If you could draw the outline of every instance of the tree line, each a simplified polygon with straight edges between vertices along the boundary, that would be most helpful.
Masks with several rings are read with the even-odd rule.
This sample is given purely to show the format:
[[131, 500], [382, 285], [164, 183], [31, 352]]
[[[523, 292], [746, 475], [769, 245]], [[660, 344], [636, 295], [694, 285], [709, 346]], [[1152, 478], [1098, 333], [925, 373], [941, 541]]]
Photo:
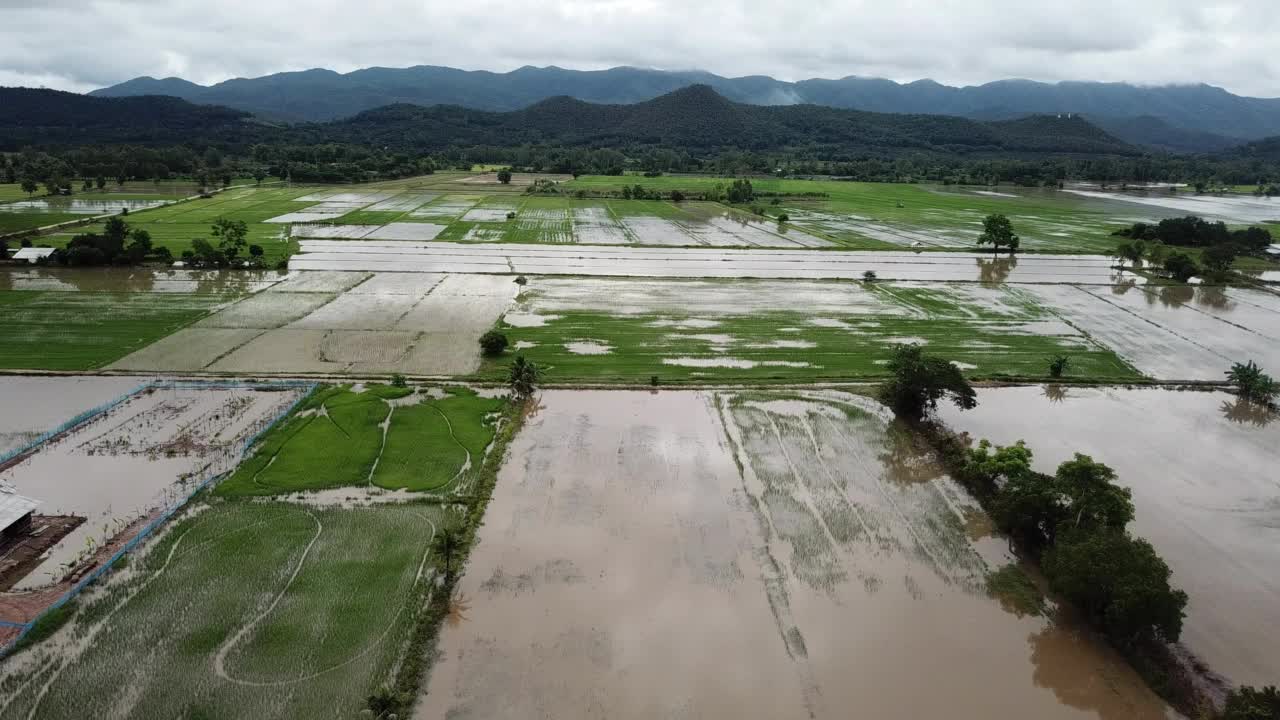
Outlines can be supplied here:
[[[954, 363], [928, 354], [917, 344], [897, 347], [888, 365], [890, 376], [879, 388], [880, 399], [927, 438], [951, 475], [969, 490], [1022, 555], [1039, 566], [1051, 590], [1082, 612], [1087, 622], [1127, 656], [1159, 693], [1182, 708], [1202, 710], [1198, 689], [1167, 648], [1180, 639], [1188, 596], [1171, 584], [1171, 570], [1152, 545], [1127, 530], [1136, 513], [1130, 490], [1120, 485], [1114, 469], [1079, 452], [1048, 474], [1033, 469], [1033, 451], [1022, 441], [1000, 448], [984, 440], [975, 446], [931, 417], [940, 402], [948, 400], [964, 411], [978, 406], [977, 394]], [[1279, 717], [1280, 701], [1275, 688], [1243, 687], [1231, 693], [1219, 717], [1231, 720], [1262, 720]], [[1280, 386], [1251, 363], [1234, 366], [1228, 374], [1246, 401], [1271, 403]]]

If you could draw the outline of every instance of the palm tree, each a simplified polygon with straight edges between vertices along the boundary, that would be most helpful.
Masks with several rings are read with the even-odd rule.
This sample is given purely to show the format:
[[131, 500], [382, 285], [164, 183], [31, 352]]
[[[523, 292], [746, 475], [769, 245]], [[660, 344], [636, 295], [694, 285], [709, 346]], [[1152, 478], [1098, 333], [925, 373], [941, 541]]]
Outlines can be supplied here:
[[514, 399], [518, 401], [524, 401], [530, 398], [536, 391], [536, 386], [541, 374], [539, 368], [532, 362], [525, 359], [523, 355], [518, 355], [510, 368], [508, 383]]
[[1276, 395], [1280, 394], [1280, 385], [1251, 360], [1245, 364], [1235, 363], [1226, 374], [1229, 381], [1237, 386], [1240, 397], [1246, 400], [1260, 404], [1267, 405], [1271, 404]]

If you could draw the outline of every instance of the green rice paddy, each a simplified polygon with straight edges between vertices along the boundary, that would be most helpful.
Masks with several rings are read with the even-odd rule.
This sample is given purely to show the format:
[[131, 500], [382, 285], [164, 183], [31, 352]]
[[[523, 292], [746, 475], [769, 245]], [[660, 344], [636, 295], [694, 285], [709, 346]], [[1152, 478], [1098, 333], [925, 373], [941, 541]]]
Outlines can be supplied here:
[[[1046, 377], [1049, 357], [1063, 353], [1071, 358], [1071, 377], [1125, 381], [1142, 377], [1133, 367], [1022, 290], [1004, 286], [982, 289], [986, 295], [966, 296], [963, 286], [903, 284], [870, 286], [871, 303], [841, 311], [800, 312], [788, 308], [782, 296], [771, 311], [769, 294], [791, 286], [743, 281], [721, 284], [761, 298], [760, 306], [710, 312], [693, 303], [683, 312], [661, 303], [647, 307], [638, 298], [644, 290], [603, 283], [586, 292], [576, 290], [546, 298], [540, 289], [526, 291], [510, 321], [498, 323], [514, 347], [507, 357], [485, 359], [480, 376], [500, 380], [512, 355], [521, 353], [544, 369], [547, 382], [647, 383], [655, 376], [659, 383], [718, 382], [814, 382], [883, 377], [895, 346], [911, 343], [923, 344], [935, 355], [957, 362], [969, 376], [979, 378]], [[672, 296], [700, 296], [712, 283], [671, 281]], [[613, 292], [626, 297], [613, 305], [605, 301]], [[842, 289], [840, 284], [828, 283], [833, 295]], [[588, 295], [582, 302], [573, 301], [576, 292]]]
[[193, 322], [237, 295], [224, 293], [180, 293], [0, 290], [0, 313], [4, 318], [0, 333], [0, 369], [87, 370], [100, 368]]
[[216, 488], [215, 494], [226, 497], [270, 495], [343, 487], [374, 486], [390, 490], [438, 491], [463, 478], [465, 471], [478, 467], [495, 432], [490, 416], [502, 407], [502, 399], [482, 398], [469, 390], [454, 388], [442, 396], [421, 394], [411, 397], [413, 390], [374, 385], [359, 392], [349, 386], [328, 386], [311, 397], [296, 413], [269, 433], [251, 457], [241, 464], [234, 474]]
[[71, 644], [41, 643], [10, 663], [0, 687], [0, 713], [8, 717], [88, 717], [112, 708], [119, 716], [206, 718], [237, 717], [357, 717], [370, 693], [391, 680], [406, 641], [420, 615], [427, 586], [428, 551], [435, 531], [460, 521], [456, 512], [439, 505], [407, 504], [360, 509], [323, 509], [276, 503], [215, 501], [177, 522], [137, 560], [83, 600], [64, 632]]

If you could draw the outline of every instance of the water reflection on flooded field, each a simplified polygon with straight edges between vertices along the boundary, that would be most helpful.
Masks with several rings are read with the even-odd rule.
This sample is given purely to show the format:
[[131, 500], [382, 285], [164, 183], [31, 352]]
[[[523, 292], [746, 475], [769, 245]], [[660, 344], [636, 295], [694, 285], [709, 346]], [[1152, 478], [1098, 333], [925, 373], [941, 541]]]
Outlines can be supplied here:
[[1280, 675], [1280, 484], [1276, 469], [1280, 464], [1280, 417], [1220, 392], [1032, 387], [981, 390], [977, 410], [961, 413], [949, 408], [943, 413], [951, 427], [1003, 445], [1023, 438], [1034, 451], [1037, 468], [1048, 472], [1078, 451], [1115, 468], [1120, 483], [1131, 488], [1137, 512], [1132, 532], [1151, 541], [1173, 570], [1173, 582], [1189, 593], [1190, 601], [1182, 635], [1184, 643], [1214, 669], [1237, 683], [1268, 684]]
[[1160, 718], [1167, 712], [1125, 665], [1086, 636], [1037, 616], [1013, 615], [985, 593], [985, 571], [1009, 561], [1002, 542], [986, 536], [981, 513], [908, 437], [892, 430], [878, 406], [855, 396], [831, 393], [795, 395], [552, 391], [541, 395], [541, 406], [512, 446], [460, 589], [467, 611], [443, 631], [438, 661], [414, 716], [422, 718], [569, 717], [741, 717]]

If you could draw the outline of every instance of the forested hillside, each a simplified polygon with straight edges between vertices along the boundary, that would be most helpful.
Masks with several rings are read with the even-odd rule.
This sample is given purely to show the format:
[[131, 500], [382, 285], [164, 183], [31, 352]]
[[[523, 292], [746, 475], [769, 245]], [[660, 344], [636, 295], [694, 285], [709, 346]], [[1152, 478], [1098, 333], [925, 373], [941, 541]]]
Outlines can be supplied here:
[[868, 154], [890, 156], [907, 150], [947, 154], [998, 153], [1071, 153], [1103, 155], [1133, 155], [1141, 152], [1078, 118], [1038, 117], [1006, 122], [986, 123], [939, 115], [895, 115], [844, 110], [811, 105], [755, 106], [730, 102], [705, 85], [688, 87], [647, 102], [627, 105], [599, 105], [563, 97], [553, 98], [516, 112], [496, 113], [453, 107], [390, 106], [362, 113], [351, 119], [300, 129], [316, 140], [370, 143], [408, 150], [441, 150], [451, 145], [499, 145], [548, 144], [599, 147], [658, 146], [694, 152], [712, 152], [731, 148], [746, 151], [810, 150], [834, 159]]
[[174, 97], [148, 96], [113, 98], [100, 98], [53, 90], [22, 88], [0, 88], [0, 150], [15, 150], [28, 145], [48, 146], [93, 143], [183, 143], [194, 137], [205, 139], [236, 140], [245, 133], [249, 113], [224, 107], [194, 104]]

